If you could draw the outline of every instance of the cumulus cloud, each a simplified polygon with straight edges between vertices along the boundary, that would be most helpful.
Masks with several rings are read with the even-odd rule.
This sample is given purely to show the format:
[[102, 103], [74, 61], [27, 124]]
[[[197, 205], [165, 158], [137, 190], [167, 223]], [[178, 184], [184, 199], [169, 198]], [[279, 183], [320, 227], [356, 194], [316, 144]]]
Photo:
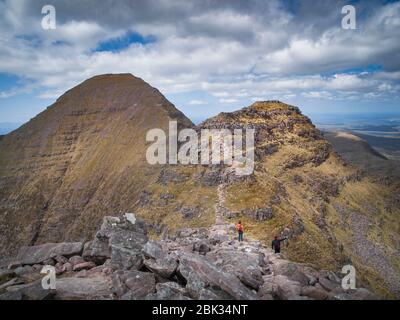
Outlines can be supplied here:
[[238, 100], [233, 98], [228, 98], [230, 99], [219, 99], [218, 101], [221, 103], [225, 103], [227, 104], [234, 103], [238, 102]]
[[190, 100], [189, 103], [191, 105], [204, 105], [208, 104], [208, 102], [203, 100]]
[[[215, 97], [219, 103], [226, 104], [250, 101], [255, 98], [293, 98], [297, 96], [309, 99], [374, 99], [398, 96], [400, 77], [400, 44], [398, 37], [400, 22], [400, 3], [383, 3], [372, 1], [356, 4], [358, 15], [357, 30], [341, 30], [341, 8], [346, 1], [269, 1], [253, 0], [245, 1], [227, 0], [202, 2], [173, 0], [119, 1], [106, 0], [102, 1], [86, 0], [76, 2], [52, 1], [57, 11], [57, 29], [46, 31], [40, 28], [41, 7], [47, 3], [43, 1], [8, 0], [0, 2], [0, 72], [7, 73], [31, 80], [40, 91], [38, 97], [53, 98], [80, 82], [96, 74], [107, 73], [130, 72], [144, 79], [165, 93], [191, 92], [197, 90], [204, 91]], [[155, 37], [151, 43], [133, 43], [121, 50], [99, 52], [95, 50], [99, 43], [120, 37], [128, 32], [134, 32], [146, 37]], [[188, 105], [206, 104], [204, 100], [190, 99]], [[379, 65], [380, 70], [368, 71], [369, 65]], [[11, 94], [4, 91], [3, 96]]]

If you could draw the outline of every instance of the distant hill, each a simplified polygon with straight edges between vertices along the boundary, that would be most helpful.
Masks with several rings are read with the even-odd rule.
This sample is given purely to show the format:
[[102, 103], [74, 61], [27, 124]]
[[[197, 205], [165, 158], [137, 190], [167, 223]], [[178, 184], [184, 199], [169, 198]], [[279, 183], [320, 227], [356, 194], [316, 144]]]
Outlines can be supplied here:
[[[362, 139], [360, 134], [354, 134], [350, 132], [338, 131], [332, 132], [325, 132], [324, 135], [327, 140], [332, 144], [335, 150], [349, 163], [357, 166], [378, 177], [378, 178], [389, 177], [395, 178], [396, 177], [400, 178], [400, 162], [397, 160], [389, 159], [384, 155], [370, 145], [366, 140]], [[373, 137], [366, 135], [362, 135], [362, 137], [366, 137], [384, 141], [390, 138], [378, 137]], [[386, 150], [383, 142], [381, 145], [381, 150]], [[388, 141], [385, 143], [390, 144]], [[389, 139], [392, 140], [397, 140], [395, 139]]]
[[361, 130], [361, 132], [351, 132], [355, 135], [359, 137], [367, 142], [375, 149], [388, 158], [395, 160], [400, 160], [400, 137], [377, 136], [368, 134], [363, 134]]

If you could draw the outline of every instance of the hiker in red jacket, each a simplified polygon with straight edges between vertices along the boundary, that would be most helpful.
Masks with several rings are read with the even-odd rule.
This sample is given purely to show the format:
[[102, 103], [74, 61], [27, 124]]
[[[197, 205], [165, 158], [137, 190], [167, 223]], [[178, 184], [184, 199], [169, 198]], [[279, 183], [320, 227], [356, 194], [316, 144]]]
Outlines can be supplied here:
[[276, 253], [280, 253], [280, 249], [281, 247], [280, 242], [281, 242], [287, 239], [287, 238], [278, 239], [278, 238], [279, 237], [275, 236], [273, 241], [272, 242], [272, 248], [275, 252]]
[[236, 228], [238, 232], [238, 239], [239, 243], [241, 241], [243, 241], [243, 237], [244, 229], [242, 224], [240, 220], [239, 219], [237, 226], [236, 224]]

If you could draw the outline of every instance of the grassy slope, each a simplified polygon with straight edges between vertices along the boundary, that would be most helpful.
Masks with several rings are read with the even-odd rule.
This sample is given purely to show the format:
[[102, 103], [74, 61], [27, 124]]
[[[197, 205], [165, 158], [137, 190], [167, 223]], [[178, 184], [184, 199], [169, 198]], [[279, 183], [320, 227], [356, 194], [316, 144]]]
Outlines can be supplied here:
[[[245, 226], [247, 235], [259, 239], [268, 245], [275, 234], [290, 234], [289, 246], [284, 248], [284, 255], [295, 261], [309, 263], [319, 267], [338, 271], [351, 260], [358, 270], [358, 279], [367, 284], [382, 296], [392, 297], [378, 270], [362, 262], [363, 257], [354, 252], [354, 235], [359, 231], [350, 223], [342, 220], [342, 215], [348, 215], [353, 207], [366, 216], [370, 224], [368, 235], [373, 241], [373, 245], [383, 243], [389, 252], [394, 251], [399, 242], [399, 209], [397, 203], [392, 203], [393, 187], [378, 184], [367, 177], [362, 178], [357, 168], [347, 165], [333, 152], [329, 151], [327, 158], [322, 163], [313, 161], [325, 152], [328, 145], [326, 141], [317, 137], [315, 127], [297, 112], [287, 114], [287, 105], [270, 103], [252, 106], [258, 110], [272, 112], [272, 118], [260, 117], [239, 112], [233, 114], [222, 114], [202, 124], [203, 127], [232, 123], [245, 125], [258, 123], [274, 129], [259, 142], [257, 148], [274, 142], [279, 145], [278, 151], [257, 161], [253, 180], [233, 182], [225, 187], [226, 200], [225, 205], [229, 211], [238, 213]], [[214, 222], [214, 207], [217, 201], [216, 186], [206, 188], [194, 180], [199, 170], [208, 170], [201, 167], [178, 167], [174, 170], [188, 176], [185, 182], [162, 185], [157, 183], [149, 187], [153, 203], [137, 207], [139, 214], [149, 220], [167, 226], [171, 231], [186, 226], [207, 226]], [[266, 221], [257, 221], [240, 212], [246, 209], [264, 208], [271, 205], [275, 217]], [[176, 209], [179, 204], [202, 207], [203, 214], [189, 219], [183, 218], [181, 213]], [[159, 201], [160, 194], [171, 193], [176, 197], [166, 205]], [[399, 258], [394, 255], [389, 258], [391, 264], [400, 275]], [[337, 208], [345, 208], [344, 212], [339, 212]]]

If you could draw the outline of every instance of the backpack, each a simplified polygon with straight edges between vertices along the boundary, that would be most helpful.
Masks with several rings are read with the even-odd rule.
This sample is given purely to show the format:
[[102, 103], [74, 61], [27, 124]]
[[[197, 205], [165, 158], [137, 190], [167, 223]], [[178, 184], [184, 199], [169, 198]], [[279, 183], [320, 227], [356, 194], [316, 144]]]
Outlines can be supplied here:
[[238, 224], [237, 226], [237, 230], [240, 232], [243, 232], [243, 225], [242, 224]]

